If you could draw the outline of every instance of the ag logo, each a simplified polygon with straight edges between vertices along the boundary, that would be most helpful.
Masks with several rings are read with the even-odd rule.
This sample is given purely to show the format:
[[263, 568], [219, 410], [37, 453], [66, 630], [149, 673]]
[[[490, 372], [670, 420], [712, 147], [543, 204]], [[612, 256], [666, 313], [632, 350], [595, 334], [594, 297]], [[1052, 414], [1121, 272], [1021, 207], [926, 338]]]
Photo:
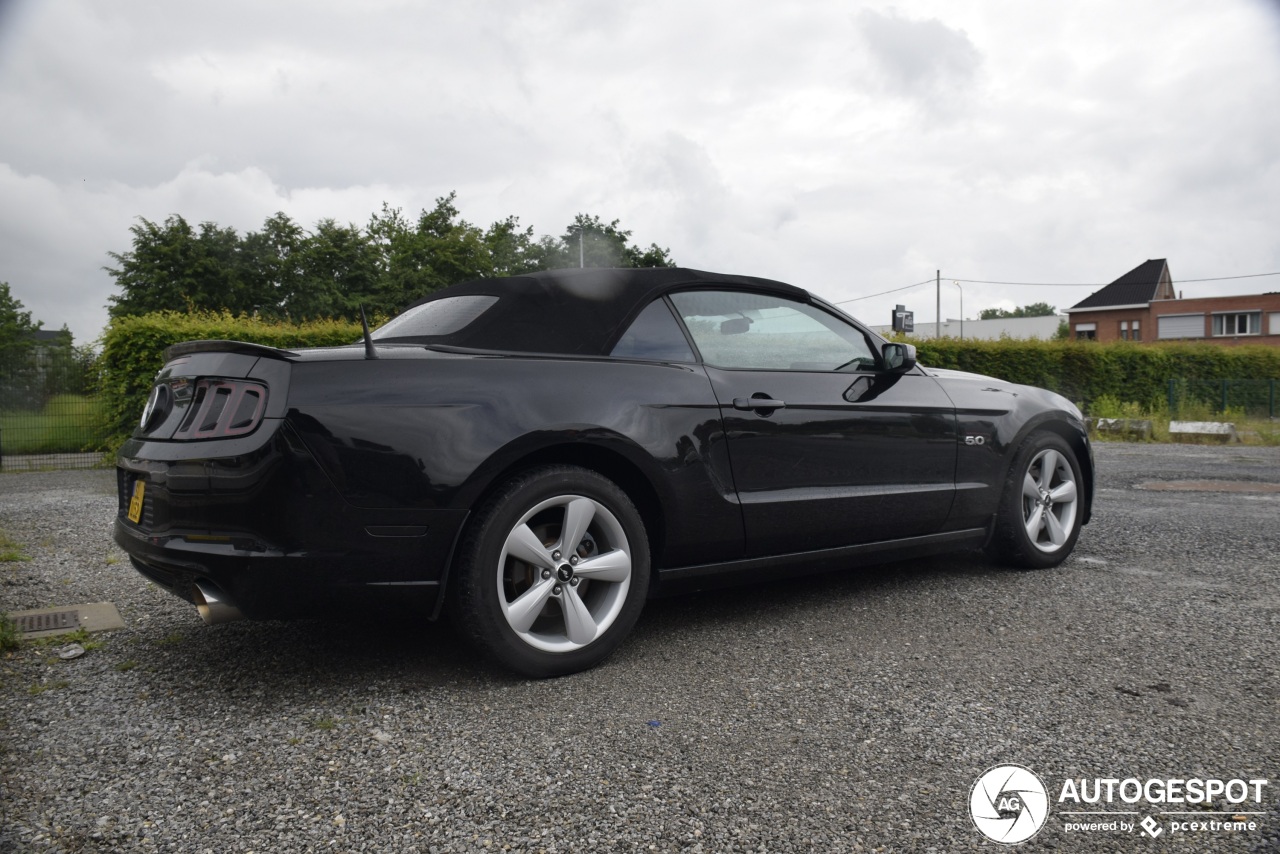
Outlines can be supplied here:
[[1048, 797], [1042, 781], [1028, 769], [1015, 765], [1001, 765], [989, 769], [976, 781], [971, 790], [969, 804], [971, 817], [978, 830], [991, 840], [1002, 843], [1015, 844], [1028, 840], [1040, 830], [1048, 817]]

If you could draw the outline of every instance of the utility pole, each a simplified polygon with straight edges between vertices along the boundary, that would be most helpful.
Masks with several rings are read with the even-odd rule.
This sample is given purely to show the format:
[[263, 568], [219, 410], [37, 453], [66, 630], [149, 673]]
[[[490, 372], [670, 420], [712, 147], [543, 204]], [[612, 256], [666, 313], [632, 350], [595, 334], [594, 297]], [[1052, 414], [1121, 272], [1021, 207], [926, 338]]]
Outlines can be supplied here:
[[940, 270], [936, 270], [936, 311], [935, 338], [941, 338], [941, 330], [942, 318], [941, 314], [940, 281]]

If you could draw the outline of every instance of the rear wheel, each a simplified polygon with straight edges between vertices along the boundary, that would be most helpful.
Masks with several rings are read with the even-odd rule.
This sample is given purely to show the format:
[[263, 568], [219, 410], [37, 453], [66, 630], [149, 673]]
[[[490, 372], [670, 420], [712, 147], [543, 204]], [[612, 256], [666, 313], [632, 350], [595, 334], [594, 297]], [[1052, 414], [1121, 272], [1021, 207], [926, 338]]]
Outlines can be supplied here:
[[1002, 562], [1021, 568], [1035, 569], [1052, 567], [1062, 562], [1074, 548], [1081, 527], [1083, 490], [1079, 466], [1074, 452], [1065, 440], [1053, 433], [1039, 432], [1030, 435], [1019, 449], [1005, 484], [990, 550]]
[[532, 470], [506, 483], [478, 512], [462, 544], [452, 588], [451, 614], [461, 630], [486, 652], [511, 669], [526, 676], [543, 677], [562, 675], [590, 668], [609, 655], [632, 629], [648, 593], [649, 555], [643, 522], [626, 494], [611, 481], [590, 470], [569, 466], [551, 466]]

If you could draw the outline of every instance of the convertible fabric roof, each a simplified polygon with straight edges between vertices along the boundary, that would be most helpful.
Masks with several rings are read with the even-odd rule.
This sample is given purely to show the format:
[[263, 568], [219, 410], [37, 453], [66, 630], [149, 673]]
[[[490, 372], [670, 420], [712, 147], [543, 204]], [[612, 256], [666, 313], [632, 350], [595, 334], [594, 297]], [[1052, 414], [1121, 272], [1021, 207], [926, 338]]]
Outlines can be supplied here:
[[607, 355], [634, 318], [654, 299], [669, 292], [693, 288], [728, 288], [775, 294], [804, 302], [810, 300], [807, 291], [781, 282], [753, 277], [712, 273], [682, 268], [650, 268], [634, 269], [588, 268], [547, 271], [514, 277], [476, 280], [451, 286], [417, 302], [414, 306], [459, 296], [481, 295], [499, 297], [498, 301], [462, 329], [449, 334], [408, 339], [386, 339], [487, 350], [552, 354]]

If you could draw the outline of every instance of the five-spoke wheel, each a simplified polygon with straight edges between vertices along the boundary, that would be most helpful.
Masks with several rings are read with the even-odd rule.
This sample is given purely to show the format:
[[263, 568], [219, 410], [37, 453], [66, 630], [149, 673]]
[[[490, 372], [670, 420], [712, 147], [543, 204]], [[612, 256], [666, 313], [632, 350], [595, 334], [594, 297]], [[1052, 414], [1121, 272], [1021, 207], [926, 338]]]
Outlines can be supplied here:
[[505, 665], [527, 676], [561, 675], [590, 667], [612, 652], [635, 622], [647, 594], [649, 556], [644, 526], [630, 499], [614, 484], [593, 471], [569, 466], [553, 466], [530, 471], [505, 484], [486, 504], [468, 530], [452, 594], [455, 620], [463, 631]]
[[1077, 477], [1071, 461], [1060, 451], [1054, 448], [1047, 448], [1034, 456], [1023, 478], [1023, 521], [1027, 536], [1031, 543], [1042, 552], [1051, 553], [1061, 550], [1076, 527], [1077, 501]]
[[508, 534], [496, 566], [500, 605], [507, 622], [525, 644], [551, 652], [565, 652], [585, 647], [610, 628], [625, 604], [632, 577], [631, 547], [621, 524], [604, 504], [585, 495], [558, 495], [529, 508]]
[[1066, 558], [1074, 547], [1081, 526], [1081, 474], [1075, 454], [1065, 440], [1053, 433], [1039, 432], [1030, 435], [1018, 450], [1006, 481], [991, 547], [996, 556], [1010, 564], [1025, 568], [1044, 568], [1056, 565]]

